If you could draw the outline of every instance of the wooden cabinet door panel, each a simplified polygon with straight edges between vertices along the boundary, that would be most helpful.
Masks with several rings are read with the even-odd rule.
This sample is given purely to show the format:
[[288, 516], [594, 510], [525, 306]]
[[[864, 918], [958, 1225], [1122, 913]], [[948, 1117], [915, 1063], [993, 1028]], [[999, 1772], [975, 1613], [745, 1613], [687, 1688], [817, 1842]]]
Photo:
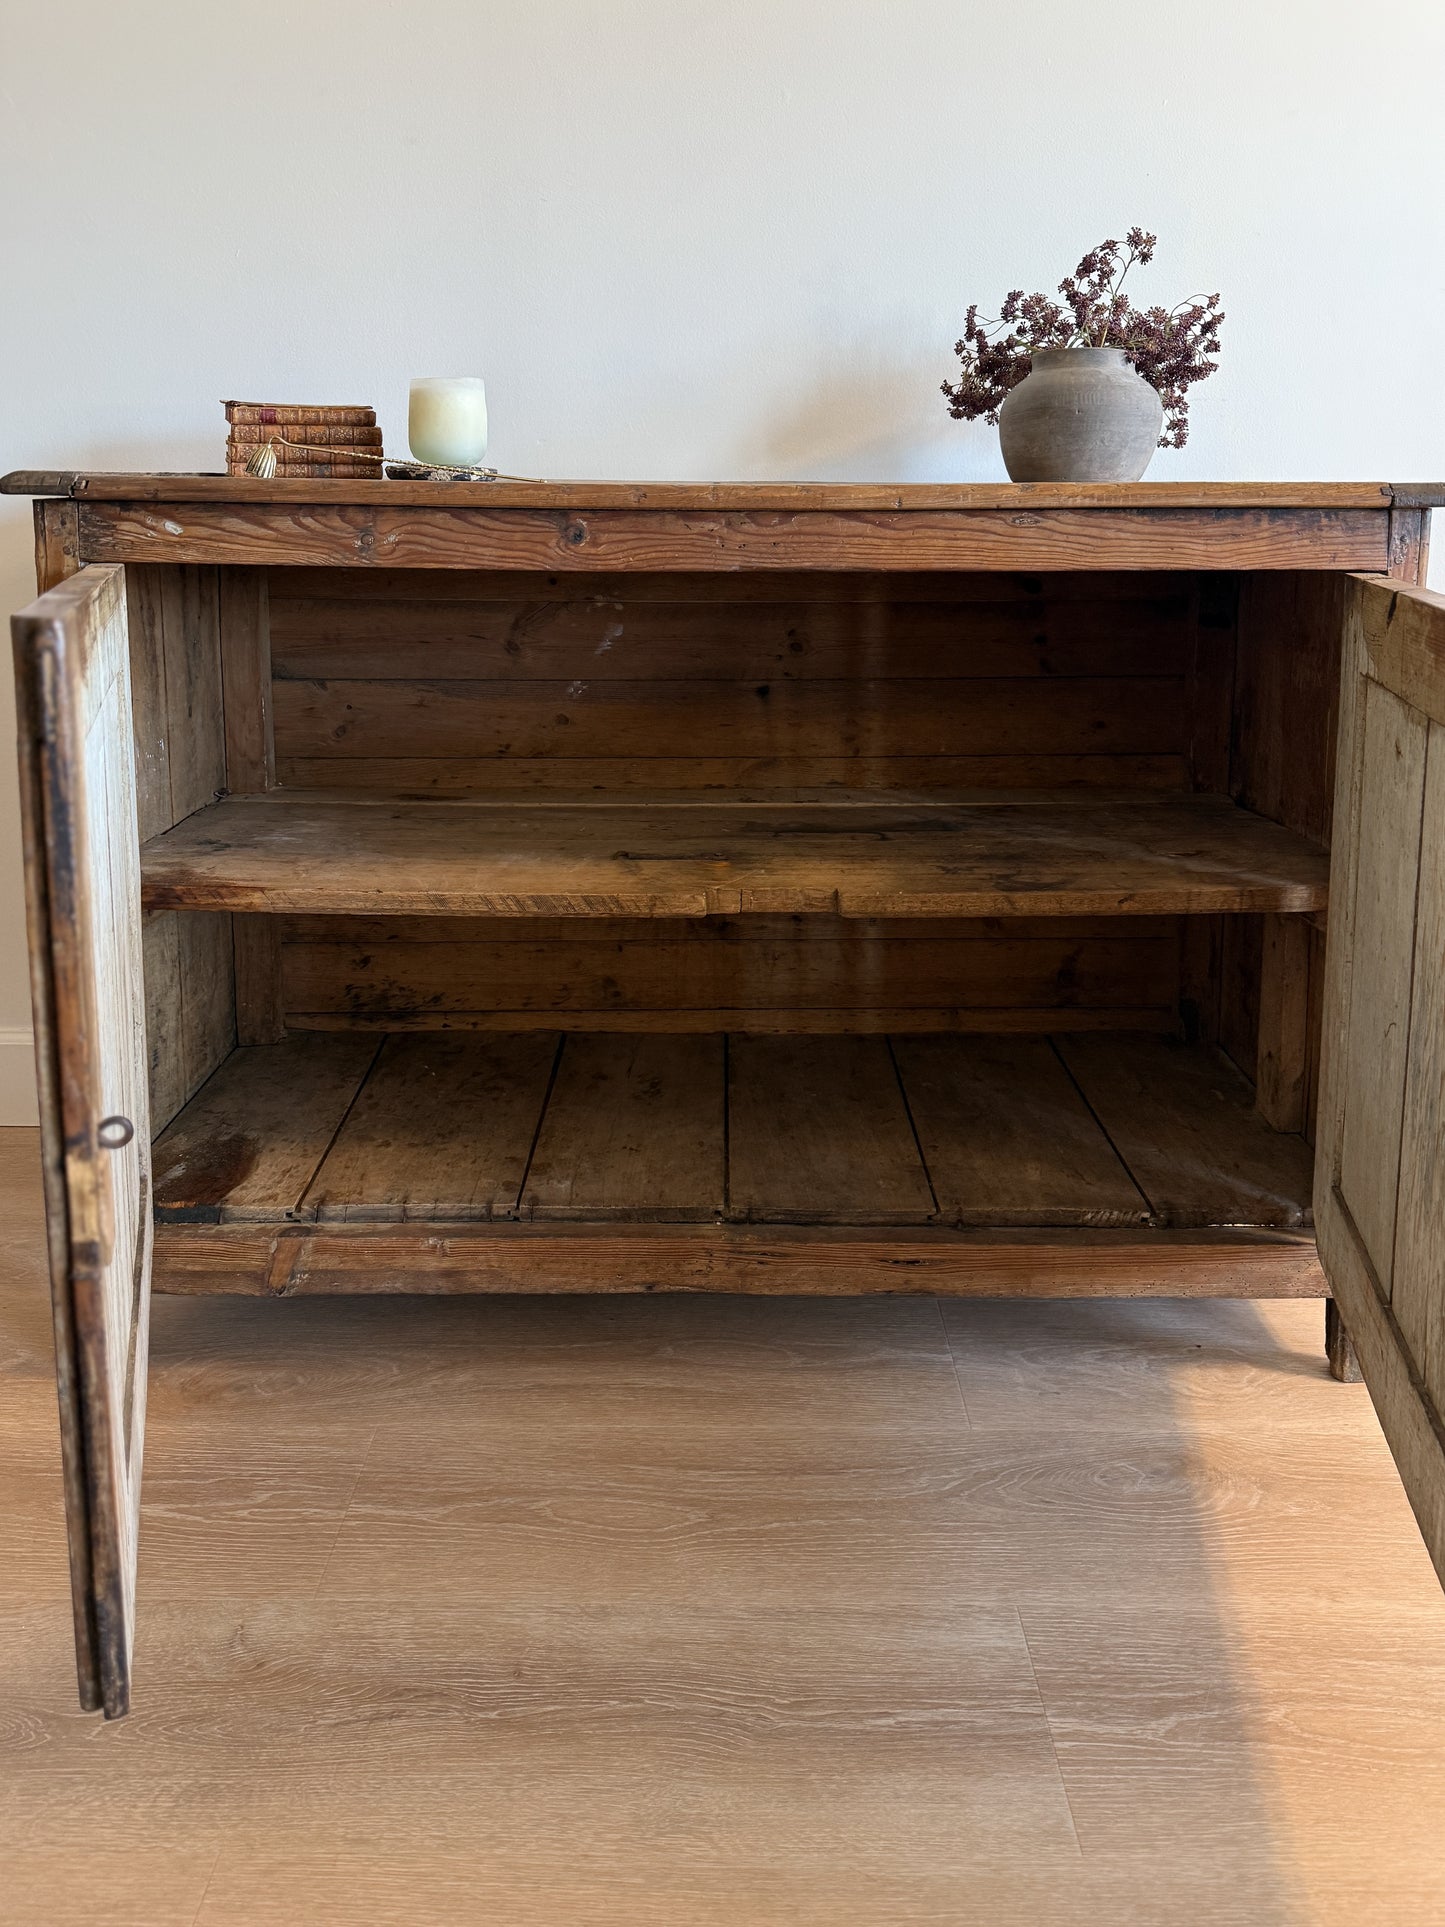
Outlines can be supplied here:
[[152, 1225], [138, 840], [124, 569], [86, 567], [13, 618], [38, 1075], [71, 1568], [81, 1702], [114, 1718], [128, 1710], [144, 1419]]
[[1321, 1258], [1435, 1564], [1445, 1579], [1445, 1106], [1445, 598], [1397, 580], [1356, 578], [1347, 600], [1314, 1211]]

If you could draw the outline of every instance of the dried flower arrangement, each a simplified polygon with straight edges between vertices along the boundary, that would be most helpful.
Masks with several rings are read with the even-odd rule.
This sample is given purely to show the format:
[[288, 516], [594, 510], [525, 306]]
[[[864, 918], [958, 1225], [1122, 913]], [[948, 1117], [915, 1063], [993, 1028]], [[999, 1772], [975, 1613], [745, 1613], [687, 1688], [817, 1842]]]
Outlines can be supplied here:
[[1079, 347], [1121, 348], [1136, 371], [1158, 392], [1166, 411], [1160, 447], [1183, 448], [1188, 432], [1187, 388], [1216, 372], [1222, 314], [1218, 294], [1196, 296], [1171, 308], [1136, 309], [1121, 290], [1129, 269], [1151, 263], [1158, 238], [1135, 226], [1122, 243], [1110, 238], [1088, 252], [1059, 287], [1062, 304], [1041, 293], [1010, 292], [996, 320], [980, 320], [976, 303], [968, 308], [963, 337], [954, 345], [963, 367], [959, 381], [941, 385], [953, 418], [997, 422], [1006, 395], [1029, 374], [1034, 350]]

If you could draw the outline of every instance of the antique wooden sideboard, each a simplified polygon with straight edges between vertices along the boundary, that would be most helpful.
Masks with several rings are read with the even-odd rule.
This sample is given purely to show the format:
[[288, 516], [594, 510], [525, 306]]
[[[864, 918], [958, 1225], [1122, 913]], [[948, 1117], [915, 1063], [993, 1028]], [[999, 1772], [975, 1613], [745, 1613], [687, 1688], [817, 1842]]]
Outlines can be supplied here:
[[1241, 485], [1107, 487], [345, 483], [193, 476], [15, 474], [3, 488], [36, 497], [39, 600], [15, 619], [38, 1059], [82, 1699], [115, 1715], [128, 1703], [149, 1287], [174, 1292], [714, 1291], [1333, 1295], [1332, 1363], [1343, 1372], [1353, 1339], [1434, 1556], [1445, 1556], [1445, 1168], [1445, 601], [1421, 588], [1432, 487]]

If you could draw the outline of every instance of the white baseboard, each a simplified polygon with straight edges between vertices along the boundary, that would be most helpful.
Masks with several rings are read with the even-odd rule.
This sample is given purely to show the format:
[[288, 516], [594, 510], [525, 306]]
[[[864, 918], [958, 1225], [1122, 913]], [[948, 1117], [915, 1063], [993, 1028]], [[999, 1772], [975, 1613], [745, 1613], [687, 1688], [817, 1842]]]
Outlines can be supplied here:
[[38, 1120], [33, 1037], [29, 1026], [0, 1026], [0, 1126], [35, 1126]]

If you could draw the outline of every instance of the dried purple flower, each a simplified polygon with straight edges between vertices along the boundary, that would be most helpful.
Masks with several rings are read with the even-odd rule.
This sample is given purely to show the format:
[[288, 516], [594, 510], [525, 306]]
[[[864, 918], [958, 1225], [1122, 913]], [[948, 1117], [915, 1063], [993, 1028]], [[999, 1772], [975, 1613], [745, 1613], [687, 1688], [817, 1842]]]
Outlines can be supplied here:
[[1133, 266], [1147, 266], [1153, 259], [1158, 237], [1136, 226], [1128, 231], [1123, 245], [1110, 238], [1089, 251], [1058, 287], [1064, 307], [1041, 293], [1009, 292], [995, 320], [980, 320], [976, 303], [967, 310], [962, 338], [954, 345], [963, 370], [959, 381], [941, 385], [953, 418], [995, 422], [1007, 393], [1029, 373], [1036, 349], [1089, 346], [1121, 348], [1138, 373], [1158, 390], [1166, 412], [1160, 447], [1184, 447], [1188, 431], [1187, 388], [1216, 371], [1222, 313], [1219, 293], [1195, 297], [1172, 308], [1135, 309], [1121, 290], [1126, 276]]

